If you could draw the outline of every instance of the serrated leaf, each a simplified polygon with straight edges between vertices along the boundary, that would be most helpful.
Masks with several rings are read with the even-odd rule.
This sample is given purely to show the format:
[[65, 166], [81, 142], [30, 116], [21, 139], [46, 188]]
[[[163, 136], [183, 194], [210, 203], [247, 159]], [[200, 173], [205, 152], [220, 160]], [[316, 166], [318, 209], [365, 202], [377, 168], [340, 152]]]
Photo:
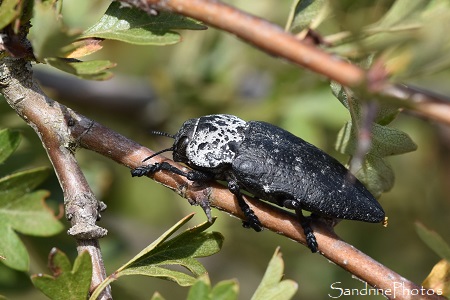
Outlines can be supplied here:
[[35, 56], [42, 61], [46, 58], [51, 57], [64, 57], [69, 52], [73, 50], [71, 43], [75, 41], [79, 36], [80, 32], [68, 28], [63, 24], [58, 12], [56, 10], [51, 4], [39, 1], [34, 1], [34, 10], [33, 25], [30, 31], [30, 40], [32, 41], [33, 49]]
[[62, 224], [56, 219], [52, 212], [45, 204], [45, 198], [49, 196], [49, 191], [37, 191], [32, 193], [28, 193], [0, 207], [0, 226], [9, 225], [17, 231], [27, 235], [42, 236], [50, 236], [60, 232], [63, 228]]
[[279, 248], [277, 248], [268, 266], [261, 282], [251, 299], [254, 300], [264, 300], [279, 299], [277, 300], [291, 299], [296, 292], [298, 287], [297, 283], [291, 280], [282, 280], [284, 273], [284, 265]]
[[215, 232], [208, 233], [203, 231], [210, 227], [214, 223], [206, 222], [190, 229], [164, 243], [163, 242], [172, 235], [175, 231], [192, 217], [190, 214], [188, 217], [183, 219], [174, 226], [160, 238], [145, 249], [122, 268], [118, 271], [129, 268], [138, 267], [142, 265], [155, 264], [160, 264], [164, 265], [171, 264], [181, 264], [196, 275], [204, 273], [204, 269], [194, 258], [212, 255], [220, 250], [223, 239], [222, 234]]
[[[396, 129], [374, 123], [372, 128], [371, 147], [368, 153], [366, 153], [362, 166], [355, 172], [355, 176], [362, 182], [363, 182], [370, 192], [377, 198], [384, 192], [389, 191], [393, 186], [395, 178], [392, 168], [389, 163], [383, 158], [387, 156], [402, 154], [416, 150], [417, 146], [410, 138], [407, 134]], [[352, 125], [352, 121], [348, 121], [344, 126], [339, 133], [336, 144], [336, 150], [344, 154], [352, 156], [356, 151], [358, 144], [358, 138]]]
[[20, 132], [7, 129], [4, 129], [0, 130], [0, 163], [4, 162], [16, 149], [20, 143], [21, 139], [21, 137]]
[[[139, 269], [143, 266], [154, 265], [181, 265], [197, 276], [206, 272], [205, 268], [194, 258], [209, 256], [216, 253], [220, 250], [223, 238], [221, 234], [216, 232], [207, 233], [195, 230], [204, 226], [199, 226], [201, 227], [194, 228], [179, 235], [152, 250], [151, 252], [147, 253], [125, 268], [129, 270], [135, 269]], [[209, 227], [211, 223], [204, 223]]]
[[[314, 28], [324, 20], [328, 16], [329, 12], [328, 0], [296, 0], [291, 11], [286, 27], [286, 29], [294, 33], [300, 32], [311, 27]], [[310, 25], [314, 22], [313, 26]]]
[[[221, 248], [223, 241], [223, 237], [220, 233], [214, 232], [203, 232], [213, 224], [206, 222], [195, 227], [187, 230], [173, 238], [168, 240], [179, 228], [192, 218], [193, 213], [178, 222], [151, 244], [144, 249], [137, 255], [121, 267], [99, 285], [90, 298], [95, 299], [106, 286], [122, 276], [139, 275], [161, 278], [174, 281], [183, 286], [191, 285], [195, 282], [196, 278], [202, 274], [206, 273], [206, 269], [200, 264], [196, 258], [207, 256], [217, 253]], [[166, 268], [171, 265], [175, 265], [183, 267], [188, 270], [191, 274]]]
[[45, 198], [50, 194], [46, 191], [29, 192], [33, 189], [45, 179], [49, 172], [49, 168], [37, 168], [7, 176], [0, 179], [0, 241], [0, 255], [6, 257], [2, 262], [6, 265], [17, 270], [24, 271], [28, 270], [29, 262], [28, 254], [23, 244], [17, 235], [16, 231], [26, 235], [43, 236], [50, 236], [58, 233], [63, 229], [63, 225], [56, 219], [53, 213], [45, 204]]
[[[393, 120], [398, 113], [398, 108], [388, 105], [379, 104], [376, 115], [372, 124], [370, 142], [370, 149], [366, 154], [358, 171], [354, 172], [357, 178], [362, 181], [371, 193], [377, 198], [384, 192], [390, 190], [394, 183], [394, 173], [389, 163], [383, 159], [384, 157], [406, 153], [417, 150], [417, 146], [407, 134], [397, 129], [385, 126]], [[358, 130], [353, 126], [354, 122], [362, 123], [361, 119], [365, 114], [361, 112], [361, 102], [352, 95], [349, 95], [350, 91], [347, 90], [339, 84], [332, 82], [331, 87], [333, 93], [350, 112], [352, 120], [347, 122], [340, 131], [336, 140], [335, 149], [340, 152], [353, 157], [360, 147], [359, 142]]]
[[59, 58], [49, 58], [45, 61], [54, 67], [59, 69], [63, 71], [84, 79], [95, 80], [106, 80], [112, 77], [113, 74], [107, 70], [117, 65], [107, 60], [81, 61], [73, 61], [65, 59]]
[[80, 254], [75, 260], [73, 267], [73, 269], [68, 258], [62, 251], [53, 248], [49, 256], [49, 264], [52, 274], [52, 275], [39, 274], [31, 276], [31, 280], [35, 286], [51, 299], [68, 299], [77, 300], [86, 299], [88, 295], [92, 276], [92, 267], [91, 258], [88, 252], [86, 251]]
[[188, 29], [195, 30], [206, 29], [206, 27], [195, 21], [182, 16], [162, 11], [156, 15], [149, 15], [143, 11], [133, 7], [122, 6], [117, 2], [112, 2], [105, 14], [98, 22], [83, 33], [82, 37], [109, 39], [140, 45], [166, 45], [180, 42], [180, 35], [172, 30], [177, 29]]
[[179, 221], [168, 230], [161, 235], [158, 239], [145, 248], [138, 254], [120, 268], [117, 270], [119, 271], [126, 268], [127, 267], [156, 248], [156, 247], [160, 245], [172, 235], [185, 224], [194, 216], [194, 214], [190, 214]]
[[437, 263], [422, 284], [422, 286], [426, 288], [431, 289], [437, 294], [449, 298], [450, 296], [450, 263], [447, 259], [443, 259]]
[[21, 0], [4, 0], [1, 2], [0, 9], [0, 30], [2, 29], [12, 22], [12, 21], [20, 16], [22, 6], [18, 4], [20, 4]]
[[417, 233], [423, 242], [435, 252], [440, 258], [445, 259], [450, 262], [450, 247], [440, 235], [436, 232], [427, 228], [420, 222], [416, 222], [415, 225]]

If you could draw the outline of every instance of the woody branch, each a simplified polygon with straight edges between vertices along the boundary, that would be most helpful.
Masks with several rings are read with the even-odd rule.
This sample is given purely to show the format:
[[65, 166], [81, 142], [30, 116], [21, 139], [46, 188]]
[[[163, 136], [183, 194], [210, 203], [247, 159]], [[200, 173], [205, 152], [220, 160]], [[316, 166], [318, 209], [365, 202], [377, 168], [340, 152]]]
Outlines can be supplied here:
[[374, 94], [391, 97], [399, 101], [405, 108], [413, 111], [423, 117], [450, 125], [450, 105], [448, 100], [441, 96], [421, 90], [417, 90], [401, 84], [390, 83], [387, 77], [372, 76], [374, 72], [368, 72], [355, 65], [340, 59], [334, 55], [328, 53], [323, 50], [303, 42], [277, 25], [232, 7], [219, 1], [205, 0], [121, 0], [149, 12], [150, 9], [158, 9], [171, 11], [203, 22], [209, 25], [230, 33], [250, 44], [269, 54], [286, 60], [322, 75], [345, 86], [362, 89]]

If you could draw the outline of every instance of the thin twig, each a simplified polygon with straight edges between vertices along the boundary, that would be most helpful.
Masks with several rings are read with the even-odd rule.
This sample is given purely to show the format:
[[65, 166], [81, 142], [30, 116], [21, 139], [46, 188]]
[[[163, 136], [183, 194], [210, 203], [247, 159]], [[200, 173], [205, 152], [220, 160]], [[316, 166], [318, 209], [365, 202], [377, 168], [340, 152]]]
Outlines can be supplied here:
[[389, 96], [401, 101], [400, 104], [424, 117], [444, 123], [450, 124], [450, 102], [438, 95], [432, 95], [427, 91], [411, 90], [402, 85], [387, 83], [385, 77], [382, 82], [371, 82], [372, 78], [361, 68], [345, 61], [334, 55], [328, 53], [323, 50], [304, 43], [293, 35], [285, 31], [281, 27], [216, 0], [119, 0], [141, 8], [149, 13], [151, 9], [160, 9], [170, 11], [202, 21], [206, 24], [226, 31], [267, 53], [304, 67], [348, 87], [358, 87], [383, 96]]
[[201, 21], [208, 25], [224, 30], [255, 46], [265, 52], [271, 55], [282, 58], [321, 74], [346, 86], [359, 86], [365, 79], [365, 73], [362, 69], [343, 60], [336, 56], [329, 54], [303, 42], [279, 26], [269, 22], [261, 18], [251, 15], [219, 1], [203, 0], [144, 0], [140, 1], [130, 0], [120, 1], [127, 2], [132, 5], [136, 5], [140, 2], [146, 2], [147, 6], [140, 5], [140, 8], [144, 10], [149, 7], [172, 11]]

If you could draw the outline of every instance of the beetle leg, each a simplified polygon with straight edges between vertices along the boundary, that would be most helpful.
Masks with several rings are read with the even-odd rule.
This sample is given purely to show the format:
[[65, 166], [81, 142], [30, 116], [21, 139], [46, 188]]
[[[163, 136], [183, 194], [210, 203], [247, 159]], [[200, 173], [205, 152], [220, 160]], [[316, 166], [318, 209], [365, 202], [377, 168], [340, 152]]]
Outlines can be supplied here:
[[284, 207], [295, 210], [297, 216], [298, 216], [299, 220], [304, 232], [307, 245], [313, 254], [314, 253], [318, 251], [318, 244], [315, 236], [311, 227], [310, 220], [310, 218], [306, 217], [303, 215], [300, 203], [296, 200], [285, 200], [283, 204]]
[[135, 176], [139, 177], [162, 170], [166, 170], [179, 175], [184, 176], [186, 177], [186, 173], [173, 166], [166, 162], [161, 162], [163, 163], [157, 163], [148, 165], [144, 165], [136, 168], [131, 171], [132, 176], [135, 177]]
[[192, 181], [202, 181], [207, 180], [215, 178], [209, 174], [204, 173], [199, 171], [191, 170], [188, 172], [184, 172], [176, 167], [166, 162], [161, 163], [157, 163], [150, 165], [144, 165], [136, 168], [131, 171], [132, 176], [135, 177], [135, 176], [139, 177], [162, 170], [168, 171], [178, 175], [183, 176]]
[[249, 206], [243, 198], [239, 186], [235, 180], [230, 180], [228, 183], [228, 187], [231, 192], [235, 195], [238, 201], [239, 206], [244, 215], [247, 221], [243, 221], [243, 226], [247, 228], [252, 227], [255, 231], [260, 232], [262, 229], [262, 225], [257, 217]]
[[[135, 177], [135, 176], [139, 177], [162, 170], [168, 171], [174, 173], [178, 175], [183, 176], [192, 181], [203, 181], [215, 178], [212, 175], [198, 171], [192, 170], [188, 172], [184, 172], [181, 170], [166, 162], [157, 163], [150, 165], [144, 165], [136, 168], [131, 171], [132, 176]], [[206, 197], [197, 202], [204, 211], [210, 223], [212, 220], [211, 213], [211, 209], [209, 203], [208, 197]]]
[[310, 224], [310, 218], [304, 217], [301, 210], [297, 211], [296, 209], [296, 213], [300, 220], [301, 225], [303, 228], [308, 247], [311, 251], [313, 253], [317, 252], [318, 250], [318, 245], [317, 241]]

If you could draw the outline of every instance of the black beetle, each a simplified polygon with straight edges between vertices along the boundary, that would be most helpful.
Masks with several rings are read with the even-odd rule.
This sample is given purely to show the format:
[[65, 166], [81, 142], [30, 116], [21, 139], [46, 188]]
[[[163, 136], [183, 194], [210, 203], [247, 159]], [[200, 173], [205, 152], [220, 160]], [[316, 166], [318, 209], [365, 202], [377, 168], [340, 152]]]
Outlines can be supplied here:
[[245, 190], [256, 197], [295, 211], [299, 218], [305, 234], [308, 247], [313, 252], [317, 252], [318, 244], [309, 223], [310, 219], [303, 216], [302, 209], [319, 216], [379, 223], [384, 221], [385, 214], [381, 206], [363, 184], [358, 180], [338, 161], [313, 145], [274, 125], [259, 121], [246, 122], [233, 115], [218, 114], [187, 120], [175, 135], [158, 133], [175, 139], [173, 146], [158, 152], [144, 160], [166, 151], [172, 151], [174, 161], [181, 162], [193, 169], [188, 172], [184, 172], [166, 162], [141, 166], [131, 171], [132, 176], [141, 176], [161, 170], [166, 170], [184, 176], [193, 181], [200, 181], [212, 179], [227, 181], [229, 190], [235, 195], [246, 218], [243, 225], [259, 232], [262, 228], [260, 221], [242, 197], [241, 189]]

